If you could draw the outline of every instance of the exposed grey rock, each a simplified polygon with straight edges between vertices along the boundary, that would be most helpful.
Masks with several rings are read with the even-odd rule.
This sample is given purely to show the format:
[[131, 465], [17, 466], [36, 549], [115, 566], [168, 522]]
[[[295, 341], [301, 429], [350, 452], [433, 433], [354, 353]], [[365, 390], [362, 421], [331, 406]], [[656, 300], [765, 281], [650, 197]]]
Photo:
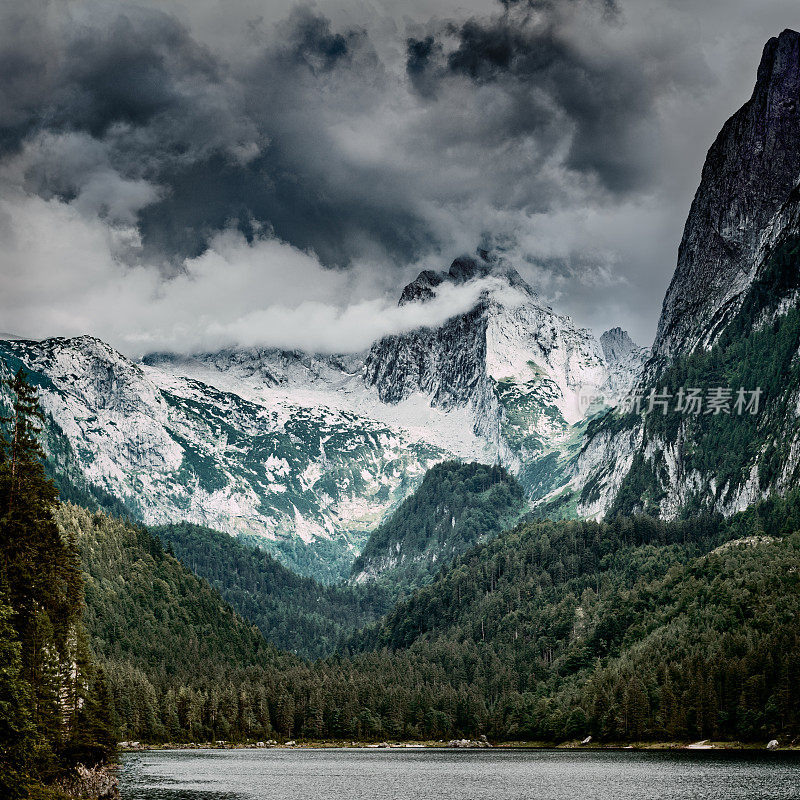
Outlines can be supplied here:
[[418, 275], [416, 279], [404, 287], [398, 305], [402, 306], [410, 302], [424, 302], [431, 299], [435, 296], [435, 289], [443, 282], [444, 278], [441, 274], [430, 270], [424, 270]]
[[[600, 396], [636, 378], [638, 352], [622, 334], [614, 340], [607, 358], [594, 335], [543, 304], [510, 263], [483, 251], [456, 259], [445, 272], [425, 271], [404, 289], [400, 303], [427, 302], [440, 287], [475, 283], [474, 305], [438, 326], [382, 338], [366, 354], [324, 355], [265, 348], [228, 349], [191, 355], [153, 354], [136, 364], [94, 337], [0, 342], [0, 375], [22, 362], [40, 388], [42, 406], [49, 416], [44, 444], [53, 462], [74, 486], [111, 494], [148, 525], [185, 520], [256, 540], [286, 562], [324, 579], [339, 577], [381, 519], [410, 493], [430, 466], [444, 459], [501, 463], [518, 478], [534, 501], [558, 486], [577, 451], [590, 414], [582, 398]], [[309, 557], [293, 563], [297, 537], [309, 546]], [[335, 563], [308, 564], [316, 548]]]
[[762, 235], [770, 220], [779, 210], [800, 176], [800, 33], [786, 30], [765, 45], [753, 94], [746, 104], [726, 122], [707, 155], [700, 184], [691, 207], [679, 249], [677, 267], [665, 298], [654, 346], [654, 354], [662, 359], [690, 351], [699, 344], [711, 342], [737, 307], [737, 299], [753, 280]]
[[120, 796], [118, 779], [108, 767], [102, 766], [88, 767], [79, 764], [71, 773], [58, 782], [58, 788], [69, 797], [84, 799], [89, 798], [100, 800], [119, 800]]
[[[766, 43], [752, 97], [723, 127], [707, 156], [700, 183], [687, 219], [675, 273], [666, 295], [652, 357], [646, 362], [637, 391], [644, 396], [653, 388], [659, 390], [659, 375], [672, 359], [713, 345], [740, 308], [754, 281], [768, 268], [770, 251], [800, 234], [800, 65], [800, 34], [788, 30]], [[729, 515], [774, 492], [783, 492], [794, 484], [800, 459], [800, 387], [786, 384], [781, 395], [764, 398], [763, 418], [769, 418], [782, 459], [768, 483], [762, 482], [761, 453], [742, 453], [741, 481], [721, 484], [713, 469], [699, 470], [686, 458], [693, 435], [692, 421], [685, 418], [671, 434], [646, 432], [642, 421], [621, 430], [605, 430], [602, 425], [583, 444], [568, 486], [579, 496], [578, 515], [600, 517], [608, 511], [637, 453], [650, 465], [657, 480], [658, 513], [665, 518], [675, 518], [690, 503], [700, 502], [704, 508]], [[800, 303], [800, 293], [790, 288], [763, 312], [760, 324], [767, 325]], [[607, 354], [625, 349], [622, 336], [617, 332], [600, 340]], [[788, 409], [794, 413], [776, 418], [774, 409]]]
[[438, 328], [416, 330], [400, 336], [384, 337], [372, 347], [366, 361], [365, 378], [367, 385], [375, 386], [382, 402], [396, 403], [417, 392], [429, 395], [433, 405], [446, 409], [465, 404], [474, 398], [481, 389], [480, 383], [485, 374], [487, 314], [486, 304], [481, 302], [466, 314], [452, 318]]
[[650, 353], [649, 349], [638, 345], [631, 339], [628, 333], [619, 327], [615, 327], [603, 333], [599, 341], [608, 366], [608, 386], [613, 404], [632, 389], [640, 376], [644, 365]]

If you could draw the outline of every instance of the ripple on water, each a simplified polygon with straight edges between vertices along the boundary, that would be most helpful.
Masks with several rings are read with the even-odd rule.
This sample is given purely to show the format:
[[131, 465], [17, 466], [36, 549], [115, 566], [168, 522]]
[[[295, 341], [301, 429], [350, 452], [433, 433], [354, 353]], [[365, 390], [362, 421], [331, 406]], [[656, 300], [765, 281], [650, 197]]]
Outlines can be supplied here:
[[147, 752], [123, 755], [120, 777], [123, 800], [330, 800], [556, 800], [774, 800], [800, 800], [800, 754], [717, 751], [637, 751], [494, 750], [490, 751], [335, 749], [301, 750], [272, 749], [268, 750], [199, 750]]

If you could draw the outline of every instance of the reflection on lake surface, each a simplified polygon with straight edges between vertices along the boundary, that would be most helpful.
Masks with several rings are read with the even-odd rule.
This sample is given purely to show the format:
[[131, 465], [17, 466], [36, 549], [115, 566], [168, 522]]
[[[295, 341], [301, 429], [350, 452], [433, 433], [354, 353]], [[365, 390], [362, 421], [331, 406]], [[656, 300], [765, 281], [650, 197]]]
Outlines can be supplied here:
[[446, 750], [367, 750], [361, 749], [275, 750], [203, 750], [134, 753], [123, 755], [120, 777], [122, 800], [319, 800], [620, 800], [688, 799], [695, 800], [747, 800], [800, 798], [800, 753], [697, 751], [595, 751], [517, 750], [464, 751]]

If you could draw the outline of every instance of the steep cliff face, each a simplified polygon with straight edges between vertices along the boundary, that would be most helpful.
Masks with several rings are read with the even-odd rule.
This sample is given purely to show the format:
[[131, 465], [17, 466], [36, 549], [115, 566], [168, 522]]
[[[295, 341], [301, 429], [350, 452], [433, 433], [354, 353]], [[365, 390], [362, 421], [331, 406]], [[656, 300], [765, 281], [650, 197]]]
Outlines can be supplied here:
[[372, 346], [365, 363], [365, 380], [385, 403], [398, 403], [410, 397], [422, 395], [434, 408], [468, 410], [475, 433], [493, 444], [497, 459], [515, 474], [533, 499], [542, 497], [563, 482], [567, 466], [576, 453], [588, 418], [606, 403], [612, 403], [635, 383], [647, 352], [633, 344], [622, 330], [607, 335], [607, 353], [589, 331], [576, 326], [569, 317], [558, 314], [544, 304], [513, 268], [484, 254], [481, 258], [457, 258], [446, 273], [424, 272], [402, 292], [401, 303], [426, 302], [434, 295], [429, 287], [483, 280], [484, 288], [476, 305], [466, 313], [453, 318], [440, 327], [384, 338]]
[[[800, 195], [796, 187], [800, 172], [800, 34], [786, 31], [766, 44], [752, 98], [726, 124], [710, 149], [681, 243], [676, 272], [667, 293], [653, 352], [636, 391], [642, 397], [641, 412], [613, 413], [591, 425], [572, 474], [569, 491], [581, 516], [644, 510], [669, 518], [700, 508], [730, 514], [771, 493], [784, 491], [800, 477], [800, 356]], [[678, 392], [692, 388], [701, 393], [705, 404], [698, 415], [679, 410]], [[756, 413], [737, 411], [738, 390], [760, 393]], [[650, 391], [673, 393], [668, 412], [649, 408]], [[707, 404], [707, 398], [722, 389], [731, 400], [717, 413]]]
[[665, 359], [712, 343], [737, 310], [759, 264], [759, 254], [765, 229], [784, 203], [800, 176], [800, 148], [797, 141], [800, 128], [800, 34], [788, 29], [766, 43], [751, 99], [726, 122], [707, 155], [700, 183], [687, 220], [679, 250], [677, 269], [667, 292], [654, 345], [654, 354]]
[[608, 373], [607, 385], [612, 397], [617, 400], [631, 390], [640, 376], [643, 365], [650, 354], [649, 350], [636, 344], [630, 337], [627, 332], [617, 326], [603, 333], [599, 341], [607, 365]]

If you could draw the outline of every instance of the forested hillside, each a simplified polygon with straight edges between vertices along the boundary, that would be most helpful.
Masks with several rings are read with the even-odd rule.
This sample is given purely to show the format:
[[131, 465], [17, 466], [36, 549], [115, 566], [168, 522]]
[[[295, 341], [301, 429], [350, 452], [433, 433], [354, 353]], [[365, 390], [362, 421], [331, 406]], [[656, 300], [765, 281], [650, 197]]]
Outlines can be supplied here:
[[601, 740], [728, 738], [748, 741], [800, 734], [796, 672], [800, 652], [793, 623], [800, 610], [797, 571], [800, 549], [800, 499], [773, 500], [725, 522], [720, 516], [667, 524], [647, 517], [620, 518], [609, 523], [547, 522], [524, 524], [476, 547], [393, 610], [385, 620], [353, 637], [350, 656], [339, 655], [310, 664], [277, 652], [230, 612], [207, 584], [191, 576], [144, 531], [74, 509], [64, 511], [78, 524], [86, 571], [89, 627], [110, 678], [122, 734], [147, 741], [249, 740], [271, 736], [323, 739], [445, 738], [486, 734], [498, 740], [560, 741], [590, 734]]
[[372, 534], [364, 550], [353, 566], [354, 579], [348, 584], [326, 585], [292, 572], [263, 550], [229, 535], [185, 522], [151, 529], [191, 571], [210, 582], [240, 615], [257, 625], [265, 638], [276, 646], [306, 658], [327, 656], [343, 645], [359, 629], [375, 621], [390, 609], [395, 599], [432, 580], [436, 573], [475, 543], [490, 538], [515, 521], [525, 506], [523, 488], [501, 467], [445, 461], [428, 471], [420, 487]]
[[207, 580], [236, 611], [259, 628], [266, 639], [277, 647], [307, 658], [315, 658], [332, 653], [358, 629], [380, 617], [390, 606], [390, 592], [386, 587], [374, 585], [366, 586], [326, 585], [294, 573], [264, 551], [249, 545], [230, 535], [187, 523], [153, 528], [151, 532], [167, 545], [179, 560], [195, 574]]
[[107, 761], [116, 751], [116, 740], [108, 709], [108, 689], [102, 667], [92, 657], [90, 644], [82, 619], [82, 583], [74, 537], [61, 535], [53, 516], [58, 491], [45, 473], [39, 439], [43, 417], [38, 407], [36, 393], [20, 370], [6, 385], [4, 414], [0, 419], [0, 796], [5, 798], [26, 797], [30, 792], [45, 793], [44, 785], [51, 785], [68, 775], [79, 762], [92, 766]]
[[56, 516], [63, 532], [74, 537], [80, 550], [85, 579], [86, 623], [95, 653], [105, 669], [113, 692], [115, 715], [121, 737], [155, 741], [195, 739], [207, 741], [216, 739], [262, 737], [272, 731], [267, 700], [276, 697], [274, 678], [301, 662], [269, 645], [255, 628], [240, 618], [206, 582], [186, 570], [147, 530], [70, 505], [61, 507]]
[[[322, 588], [277, 566], [271, 559], [207, 530], [182, 525], [160, 531], [168, 546], [142, 527], [56, 500], [35, 444], [35, 396], [20, 382], [14, 391], [24, 399], [15, 411], [19, 436], [5, 441], [0, 466], [3, 537], [3, 602], [0, 606], [0, 651], [7, 666], [0, 674], [0, 698], [8, 710], [2, 729], [5, 756], [0, 777], [9, 788], [38, 777], [53, 780], [78, 759], [109, 757], [116, 737], [150, 742], [245, 741], [300, 737], [321, 740], [438, 739], [485, 734], [496, 740], [562, 741], [591, 734], [601, 741], [716, 738], [756, 741], [800, 736], [800, 638], [795, 626], [800, 610], [800, 493], [769, 500], [727, 520], [717, 515], [667, 523], [645, 516], [620, 516], [608, 522], [546, 521], [522, 524], [478, 543], [392, 609], [385, 618], [352, 635], [341, 653], [311, 663], [272, 647], [257, 628], [239, 617], [212, 586], [189, 571], [193, 559], [214, 578], [214, 558], [242, 579], [225, 578], [225, 592], [285, 638], [300, 624], [297, 641], [312, 653], [305, 636], [322, 635], [325, 647], [376, 609], [355, 600], [365, 587]], [[348, 614], [352, 617], [325, 637], [326, 620]], [[434, 502], [410, 507], [421, 521]], [[492, 468], [473, 468], [467, 477], [485, 478]], [[173, 544], [186, 548], [182, 564], [170, 551]], [[15, 441], [26, 441], [27, 456], [15, 455]]]
[[373, 532], [351, 570], [351, 581], [358, 583], [375, 582], [391, 588], [396, 596], [429, 582], [438, 571], [478, 542], [491, 538], [515, 523], [525, 508], [525, 494], [520, 484], [501, 467], [450, 461], [436, 465], [427, 472], [421, 485], [389, 518]]
[[[800, 609], [796, 565], [800, 543], [800, 499], [794, 494], [786, 500], [771, 500], [729, 520], [709, 517], [669, 524], [644, 517], [620, 518], [610, 523], [550, 522], [523, 525], [466, 554], [432, 584], [397, 606], [384, 621], [354, 638], [354, 648], [388, 653], [403, 651], [441, 664], [451, 683], [465, 680], [481, 695], [491, 715], [494, 736], [554, 740], [590, 733], [610, 739], [719, 737], [749, 740], [798, 733], [796, 682], [790, 686], [798, 661], [798, 638], [792, 622]], [[749, 544], [723, 545], [743, 539]]]

